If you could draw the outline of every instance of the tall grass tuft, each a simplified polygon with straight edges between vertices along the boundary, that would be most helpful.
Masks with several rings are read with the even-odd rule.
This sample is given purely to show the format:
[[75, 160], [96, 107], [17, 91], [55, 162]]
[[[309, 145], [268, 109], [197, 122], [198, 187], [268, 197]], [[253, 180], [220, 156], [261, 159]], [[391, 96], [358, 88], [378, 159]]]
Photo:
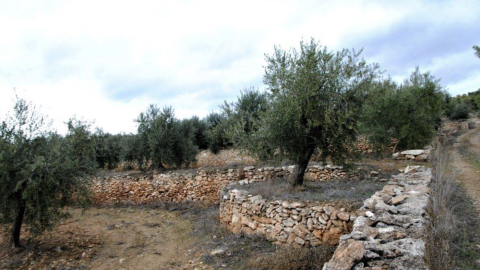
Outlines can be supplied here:
[[430, 200], [427, 212], [430, 219], [427, 224], [426, 247], [425, 259], [431, 270], [435, 270], [452, 269], [453, 265], [452, 250], [452, 244], [454, 237], [456, 225], [453, 210], [454, 206], [451, 201], [457, 187], [455, 184], [455, 173], [447, 171], [448, 161], [448, 156], [441, 144], [437, 144], [433, 153], [431, 161], [433, 168], [433, 177], [431, 185], [431, 193]]

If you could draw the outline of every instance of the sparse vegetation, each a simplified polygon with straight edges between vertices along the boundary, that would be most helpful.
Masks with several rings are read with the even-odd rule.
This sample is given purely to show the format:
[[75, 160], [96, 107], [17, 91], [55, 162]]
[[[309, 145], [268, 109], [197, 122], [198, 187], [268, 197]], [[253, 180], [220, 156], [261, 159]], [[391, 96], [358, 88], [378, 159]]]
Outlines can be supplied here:
[[440, 270], [445, 269], [477, 269], [480, 256], [480, 247], [477, 245], [480, 240], [480, 222], [476, 211], [472, 201], [465, 193], [464, 188], [460, 186], [456, 180], [458, 176], [455, 171], [449, 164], [449, 159], [445, 149], [441, 145], [437, 145], [435, 153], [432, 159], [434, 170], [434, 177], [431, 188], [432, 188], [428, 210], [428, 214], [430, 218], [427, 228], [426, 241], [426, 260], [429, 265], [430, 269]]
[[353, 209], [361, 207], [363, 201], [371, 196], [385, 185], [385, 182], [375, 180], [371, 179], [343, 180], [336, 180], [321, 182], [312, 182], [307, 180], [302, 187], [292, 187], [288, 181], [284, 179], [273, 179], [246, 185], [237, 185], [232, 188], [246, 190], [253, 195], [259, 195], [268, 200], [277, 200], [282, 199], [297, 201], [336, 202]]

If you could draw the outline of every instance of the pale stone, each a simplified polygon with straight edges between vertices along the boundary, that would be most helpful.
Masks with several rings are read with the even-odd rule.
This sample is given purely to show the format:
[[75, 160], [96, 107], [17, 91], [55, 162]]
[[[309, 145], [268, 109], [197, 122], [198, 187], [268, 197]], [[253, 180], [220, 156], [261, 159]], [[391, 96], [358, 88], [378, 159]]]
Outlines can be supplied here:
[[301, 208], [306, 206], [306, 204], [301, 202], [294, 202], [289, 205], [291, 209], [292, 208]]
[[322, 208], [324, 209], [322, 210], [324, 210], [326, 214], [330, 215], [330, 214], [336, 209], [330, 206], [326, 206]]
[[401, 203], [406, 199], [409, 197], [406, 195], [398, 195], [400, 196], [393, 197], [391, 201], [392, 206], [393, 205], [397, 205]]
[[323, 217], [318, 217], [318, 221], [322, 224], [325, 224], [323, 225], [327, 224], [327, 222], [324, 218], [323, 220]]
[[419, 155], [414, 159], [420, 161], [424, 161], [428, 160], [428, 155], [424, 154], [420, 155]]
[[216, 256], [221, 255], [226, 253], [226, 250], [222, 248], [218, 248], [216, 249], [211, 251], [210, 253], [212, 256]]
[[374, 216], [376, 215], [371, 212], [371, 211], [366, 211], [365, 213], [367, 217], [372, 218], [376, 217]]
[[287, 219], [288, 220], [283, 220], [282, 224], [285, 226], [289, 227], [293, 227], [295, 225], [295, 221]]
[[424, 150], [405, 150], [407, 151], [403, 151], [402, 150], [401, 155], [408, 155], [417, 156], [422, 154], [426, 151]]
[[301, 239], [303, 238], [297, 237], [295, 239], [295, 243], [296, 243], [303, 246], [305, 244], [305, 240]]
[[324, 265], [323, 270], [338, 270], [353, 269], [351, 268], [364, 257], [365, 249], [363, 243], [352, 240], [348, 240], [350, 241], [343, 242], [339, 245], [330, 261]]
[[349, 221], [350, 217], [350, 215], [349, 214], [344, 212], [341, 212], [337, 214], [338, 219], [342, 220], [343, 221]]

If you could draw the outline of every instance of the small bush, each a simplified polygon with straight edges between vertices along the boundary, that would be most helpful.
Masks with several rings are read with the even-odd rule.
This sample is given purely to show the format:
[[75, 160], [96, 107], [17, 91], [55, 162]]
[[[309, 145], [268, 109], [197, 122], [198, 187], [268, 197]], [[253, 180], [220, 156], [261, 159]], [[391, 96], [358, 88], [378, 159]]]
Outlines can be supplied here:
[[468, 119], [469, 117], [469, 109], [467, 105], [463, 103], [459, 103], [461, 104], [456, 104], [452, 107], [449, 118], [452, 120], [461, 120]]

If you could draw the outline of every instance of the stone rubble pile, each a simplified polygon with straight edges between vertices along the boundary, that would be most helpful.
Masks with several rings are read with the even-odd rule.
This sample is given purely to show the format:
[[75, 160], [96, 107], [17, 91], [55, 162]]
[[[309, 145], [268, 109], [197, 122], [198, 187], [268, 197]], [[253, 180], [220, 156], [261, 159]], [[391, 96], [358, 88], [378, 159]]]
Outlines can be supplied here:
[[428, 186], [432, 177], [432, 170], [420, 166], [406, 167], [405, 172], [395, 176], [384, 188], [365, 201], [354, 223], [352, 232], [340, 238], [340, 243], [332, 259], [324, 265], [323, 270], [353, 270], [368, 269], [372, 270], [389, 269], [428, 269], [423, 259], [425, 247], [423, 239], [426, 221], [425, 216], [430, 191]]
[[338, 243], [340, 236], [351, 231], [353, 221], [355, 218], [353, 211], [338, 207], [333, 204], [326, 204], [298, 202], [292, 202], [279, 200], [273, 201], [266, 201], [261, 195], [255, 196], [250, 195], [247, 191], [234, 189], [235, 190], [225, 190], [220, 203], [220, 220], [224, 224], [234, 233], [244, 233], [250, 235], [262, 236], [276, 244], [286, 244], [300, 246], [316, 246], [322, 244], [329, 244], [334, 245]]
[[357, 140], [354, 145], [354, 148], [359, 151], [363, 153], [372, 153], [374, 148], [374, 147], [368, 140], [365, 136], [359, 136]]
[[[293, 170], [293, 166], [257, 168], [250, 166], [245, 168], [235, 169], [199, 169], [195, 172], [185, 173], [180, 173], [176, 172], [170, 173], [156, 174], [150, 177], [147, 176], [135, 177], [125, 174], [110, 177], [98, 178], [94, 181], [93, 190], [93, 198], [95, 203], [100, 204], [148, 204], [158, 202], [171, 202], [202, 201], [210, 203], [218, 203], [221, 190], [229, 184], [233, 182], [238, 182], [244, 184], [263, 181], [268, 179], [288, 177]], [[324, 181], [345, 178], [346, 174], [341, 167], [333, 166], [316, 166], [307, 167], [306, 178], [312, 181]]]
[[430, 149], [425, 150], [419, 149], [417, 150], [408, 150], [400, 152], [395, 153], [392, 155], [393, 159], [402, 160], [410, 160], [423, 161], [427, 161], [429, 157], [430, 153]]

